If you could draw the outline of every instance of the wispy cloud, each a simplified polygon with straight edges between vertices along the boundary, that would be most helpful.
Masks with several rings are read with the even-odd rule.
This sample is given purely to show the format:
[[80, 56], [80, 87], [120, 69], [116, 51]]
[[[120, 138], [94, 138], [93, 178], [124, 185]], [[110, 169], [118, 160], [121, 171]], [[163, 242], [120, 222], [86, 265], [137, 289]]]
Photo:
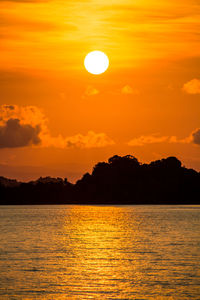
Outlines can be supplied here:
[[[3, 50], [7, 48], [3, 55], [7, 58], [5, 68], [10, 63], [9, 67], [13, 66], [13, 64], [32, 67], [38, 62], [38, 67], [52, 67], [52, 60], [56, 61], [55, 66], [60, 69], [64, 65], [69, 67], [72, 60], [74, 68], [79, 68], [79, 57], [91, 48], [100, 48], [104, 45], [104, 51], [112, 54], [113, 65], [132, 68], [137, 62], [146, 59], [159, 59], [164, 57], [177, 58], [193, 57], [199, 55], [199, 42], [200, 6], [198, 1], [187, 0], [181, 1], [176, 0], [172, 2], [171, 0], [165, 1], [132, 1], [128, 0], [114, 1], [108, 4], [104, 1], [93, 0], [91, 6], [91, 1], [87, 0], [82, 1], [76, 0], [62, 1], [28, 0], [16, 0], [4, 1], [0, 0], [2, 11], [0, 18], [4, 23], [1, 30], [0, 35], [4, 40], [4, 46]], [[0, 64], [4, 64], [5, 59], [2, 59]], [[35, 58], [35, 53], [37, 53], [37, 61]], [[13, 54], [12, 49], [16, 49]], [[14, 55], [15, 59], [11, 61]], [[15, 38], [11, 37], [15, 34]], [[50, 49], [54, 51], [47, 51]]]
[[182, 144], [193, 144], [200, 145], [200, 130], [198, 127], [197, 129], [193, 131], [190, 135], [184, 138], [179, 138], [176, 136], [160, 136], [156, 134], [147, 135], [143, 135], [139, 137], [135, 138], [134, 138], [128, 142], [128, 145], [131, 146], [142, 146], [150, 144], [167, 143], [171, 143], [171, 144], [175, 143]]
[[49, 2], [53, 0], [0, 0], [0, 4], [2, 2], [8, 2], [23, 3], [36, 3], [45, 2]]
[[129, 141], [128, 144], [130, 146], [143, 146], [147, 144], [162, 143], [168, 141], [168, 136], [164, 136], [150, 135], [143, 135], [137, 138], [135, 138]]
[[6, 32], [10, 37], [10, 33], [14, 34], [14, 33], [18, 34], [18, 38], [19, 38], [21, 33], [21, 37], [22, 39], [22, 34], [31, 33], [50, 32], [56, 32], [65, 30], [70, 31], [74, 31], [77, 29], [75, 25], [70, 24], [66, 22], [64, 23], [57, 22], [56, 20], [43, 19], [30, 17], [28, 19], [26, 16], [22, 16], [10, 14], [9, 13], [5, 14], [1, 13], [0, 16], [0, 27], [1, 33], [4, 33], [5, 38], [6, 36]]

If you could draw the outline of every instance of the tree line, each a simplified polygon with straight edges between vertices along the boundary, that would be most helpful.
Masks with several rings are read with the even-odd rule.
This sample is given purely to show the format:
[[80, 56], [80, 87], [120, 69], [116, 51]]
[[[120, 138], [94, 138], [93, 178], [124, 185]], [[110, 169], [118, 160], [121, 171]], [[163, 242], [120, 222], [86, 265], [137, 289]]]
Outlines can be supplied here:
[[116, 155], [108, 159], [108, 162], [100, 162], [95, 165], [91, 174], [87, 173], [79, 180], [74, 184], [70, 183], [67, 179], [46, 177], [26, 183], [20, 182], [0, 177], [0, 205], [47, 204], [98, 204], [109, 205], [158, 204], [200, 204], [200, 173], [192, 169], [185, 168], [180, 161], [175, 157], [170, 157], [152, 162], [148, 164], [142, 164], [133, 155], [120, 156]]

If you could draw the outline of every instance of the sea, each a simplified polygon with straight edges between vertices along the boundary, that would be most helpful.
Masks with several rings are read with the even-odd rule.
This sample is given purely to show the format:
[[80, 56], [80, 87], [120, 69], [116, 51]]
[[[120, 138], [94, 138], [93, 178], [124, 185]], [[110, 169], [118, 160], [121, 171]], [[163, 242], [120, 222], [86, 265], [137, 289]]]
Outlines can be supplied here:
[[0, 206], [0, 299], [52, 299], [165, 299], [200, 299], [200, 206], [112, 206], [43, 205], [39, 206]]

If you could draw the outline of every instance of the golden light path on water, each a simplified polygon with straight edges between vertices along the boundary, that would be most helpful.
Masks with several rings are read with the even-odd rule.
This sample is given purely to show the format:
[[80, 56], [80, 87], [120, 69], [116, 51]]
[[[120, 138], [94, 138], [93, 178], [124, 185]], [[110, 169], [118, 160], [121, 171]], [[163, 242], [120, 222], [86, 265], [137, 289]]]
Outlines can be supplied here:
[[[78, 285], [80, 289], [80, 295], [84, 296], [84, 293], [96, 293], [96, 297], [100, 296], [103, 298], [116, 293], [116, 288], [120, 296], [127, 295], [131, 287], [128, 277], [133, 275], [126, 273], [133, 271], [131, 265], [131, 271], [129, 267], [132, 263], [134, 259], [129, 251], [132, 246], [127, 241], [129, 228], [126, 226], [126, 222], [121, 223], [123, 215], [120, 208], [103, 207], [100, 211], [98, 207], [93, 207], [88, 216], [87, 212], [88, 208], [82, 207], [80, 211], [80, 215], [76, 218], [76, 222], [73, 226], [71, 242], [71, 247], [73, 255], [77, 259], [77, 263], [74, 269], [70, 282], [78, 281]], [[133, 235], [130, 241], [137, 243], [137, 238]], [[67, 230], [69, 220], [66, 220], [66, 228]], [[135, 231], [137, 222], [132, 230]], [[87, 282], [86, 286], [84, 283], [85, 279]]]
[[4, 207], [0, 212], [2, 223], [2, 229], [0, 235], [2, 241], [0, 250], [1, 254], [0, 267], [1, 271], [0, 286], [0, 299], [56, 299], [173, 299], [198, 299], [199, 292], [200, 266], [200, 238], [198, 233], [200, 228], [200, 207], [146, 206], [117, 206], [113, 207], [93, 206], [24, 206], [19, 207]]

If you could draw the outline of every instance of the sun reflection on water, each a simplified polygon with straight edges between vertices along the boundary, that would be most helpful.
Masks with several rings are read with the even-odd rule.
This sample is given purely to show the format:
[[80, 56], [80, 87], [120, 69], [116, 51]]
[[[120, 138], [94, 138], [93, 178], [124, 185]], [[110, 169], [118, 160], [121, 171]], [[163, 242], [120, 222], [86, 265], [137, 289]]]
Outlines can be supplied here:
[[[133, 272], [134, 268], [133, 262], [135, 258], [131, 255], [132, 243], [136, 242], [135, 232], [138, 224], [132, 218], [131, 222], [133, 225], [130, 233], [130, 228], [127, 228], [127, 223], [128, 213], [123, 223], [124, 213], [123, 208], [117, 207], [93, 207], [89, 211], [87, 207], [81, 207], [79, 213], [80, 214], [77, 218], [77, 210], [72, 207], [71, 215], [66, 218], [65, 230], [68, 231], [70, 222], [72, 227], [70, 234], [70, 247], [72, 258], [75, 262], [72, 266], [72, 275], [69, 281], [80, 288], [79, 295], [84, 295], [84, 293], [93, 293], [97, 296], [108, 294], [106, 295], [118, 294], [122, 296], [124, 290], [128, 296], [128, 290], [132, 288], [132, 283], [130, 282], [128, 273]], [[73, 216], [75, 212], [76, 218], [74, 223]], [[129, 235], [131, 235], [131, 240], [129, 239]]]
[[[117, 206], [113, 207], [93, 206], [52, 206], [43, 208], [39, 207], [8, 209], [4, 229], [0, 234], [2, 238], [2, 249], [0, 264], [1, 269], [0, 288], [0, 299], [53, 299], [198, 299], [200, 274], [199, 255], [199, 248], [200, 242], [197, 228], [200, 229], [199, 218], [200, 209], [175, 209], [171, 207]], [[6, 208], [1, 216], [5, 215]]]

